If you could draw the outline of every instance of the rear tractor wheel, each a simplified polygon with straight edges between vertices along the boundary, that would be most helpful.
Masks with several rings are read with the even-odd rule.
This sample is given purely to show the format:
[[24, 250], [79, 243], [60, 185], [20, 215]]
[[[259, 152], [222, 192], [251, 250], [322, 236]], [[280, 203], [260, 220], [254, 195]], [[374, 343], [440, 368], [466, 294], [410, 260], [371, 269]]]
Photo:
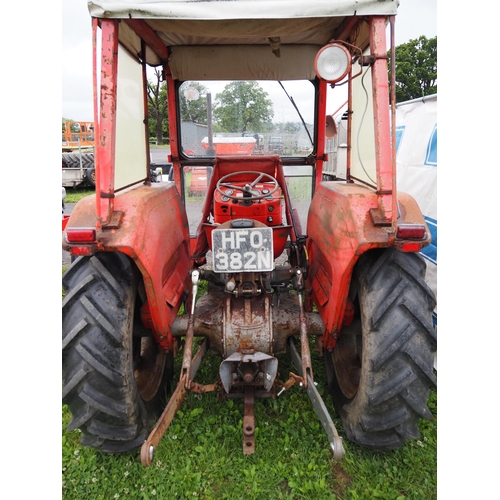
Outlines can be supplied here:
[[355, 306], [355, 318], [351, 325], [343, 328], [333, 352], [325, 354], [328, 383], [337, 412], [341, 418], [348, 439], [362, 446], [373, 449], [394, 449], [402, 446], [406, 440], [419, 438], [418, 420], [423, 417], [431, 419], [432, 415], [426, 404], [431, 390], [437, 384], [433, 369], [434, 355], [436, 348], [436, 337], [432, 322], [432, 312], [435, 306], [435, 297], [424, 281], [426, 264], [418, 254], [399, 252], [393, 249], [371, 251], [361, 256], [355, 267], [349, 297]]
[[103, 253], [90, 257], [81, 257], [76, 259], [63, 277], [63, 283], [66, 293], [62, 308], [62, 353], [63, 403], [67, 404], [72, 416], [68, 430], [82, 430], [81, 442], [84, 446], [93, 447], [107, 453], [125, 452], [142, 445], [163, 407], [166, 393], [173, 374], [173, 356], [162, 351], [149, 330], [144, 327], [140, 319], [140, 308], [145, 297], [139, 271], [128, 257], [119, 253]]

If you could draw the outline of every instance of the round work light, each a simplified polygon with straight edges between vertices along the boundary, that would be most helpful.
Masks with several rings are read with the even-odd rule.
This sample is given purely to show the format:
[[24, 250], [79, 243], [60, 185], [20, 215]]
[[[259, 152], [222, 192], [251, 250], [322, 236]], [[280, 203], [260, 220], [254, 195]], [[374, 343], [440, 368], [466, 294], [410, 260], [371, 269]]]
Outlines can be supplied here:
[[349, 73], [351, 66], [351, 56], [348, 50], [340, 44], [332, 43], [320, 49], [316, 56], [314, 64], [315, 71], [318, 77], [328, 82], [334, 83], [340, 81]]

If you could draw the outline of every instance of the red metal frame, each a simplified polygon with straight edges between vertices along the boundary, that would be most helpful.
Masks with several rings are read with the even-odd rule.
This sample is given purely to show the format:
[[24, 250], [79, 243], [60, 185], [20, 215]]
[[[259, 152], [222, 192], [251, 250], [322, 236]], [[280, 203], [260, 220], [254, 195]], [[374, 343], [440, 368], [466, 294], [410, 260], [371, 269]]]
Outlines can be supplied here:
[[175, 84], [169, 67], [166, 64], [165, 69], [167, 88], [168, 110], [169, 122], [170, 146], [170, 160], [173, 165], [174, 176], [175, 184], [179, 192], [182, 193], [182, 170], [180, 162], [178, 143], [178, 128], [179, 126], [177, 116], [177, 104], [176, 99]]
[[378, 209], [372, 212], [375, 224], [380, 224], [395, 226], [396, 214], [396, 196], [392, 195], [396, 193], [396, 182], [395, 161], [393, 161], [389, 106], [388, 70], [386, 40], [386, 18], [381, 16], [372, 16], [369, 21], [370, 33], [370, 47], [371, 55], [374, 59], [371, 68], [372, 78], [374, 127], [375, 137], [375, 152], [377, 176]]
[[144, 20], [134, 19], [127, 19], [123, 21], [133, 29], [138, 36], [150, 47], [163, 62], [167, 62], [169, 55], [168, 49], [151, 28]]
[[[369, 250], [394, 246], [404, 251], [418, 251], [430, 242], [429, 232], [426, 239], [407, 246], [395, 240], [397, 205], [399, 201], [401, 215], [398, 222], [402, 224], [426, 224], [414, 199], [406, 194], [396, 194], [395, 137], [391, 127], [387, 78], [386, 21], [384, 17], [376, 16], [369, 19], [374, 124], [375, 128], [375, 151], [377, 178], [376, 190], [352, 183], [320, 183], [309, 210], [307, 246], [310, 266], [307, 283], [308, 299], [316, 304], [325, 326], [323, 344], [326, 349], [333, 349], [343, 324], [348, 306], [348, 295], [353, 268], [360, 255]], [[349, 85], [348, 110], [352, 110], [352, 89]], [[348, 154], [347, 179], [350, 180], [350, 155]], [[347, 130], [351, 130], [351, 114]], [[350, 151], [350, 135], [348, 141]]]
[[[118, 34], [119, 24], [118, 20], [101, 19], [100, 24], [102, 37], [101, 50], [100, 113], [95, 105], [95, 123], [98, 123], [95, 157], [96, 169], [96, 198], [98, 223], [102, 226], [106, 226], [111, 220], [114, 209], [114, 178], [115, 160], [116, 126], [117, 81], [118, 59]], [[97, 89], [97, 75], [94, 68], [94, 85]]]
[[[135, 261], [143, 276], [148, 302], [148, 312], [157, 342], [167, 351], [174, 350], [174, 340], [169, 331], [188, 287], [190, 260], [188, 223], [184, 207], [177, 190], [170, 184], [143, 185], [115, 194], [114, 178], [115, 169], [116, 124], [118, 61], [118, 36], [119, 24], [117, 20], [93, 19], [94, 99], [94, 119], [96, 135], [96, 195], [82, 200], [76, 205], [66, 229], [81, 227], [95, 227], [97, 243], [86, 249], [86, 256], [99, 251], [123, 252]], [[127, 23], [153, 44], [162, 57], [168, 57], [168, 52], [164, 46], [164, 51], [160, 51], [161, 43], [155, 43], [155, 35], [145, 23], [132, 21]], [[99, 86], [97, 71], [97, 37], [99, 25], [101, 30], [101, 70]], [[76, 254], [83, 249], [63, 241], [63, 247]], [[145, 82], [145, 70], [142, 78]]]
[[147, 72], [145, 60], [146, 45], [143, 40], [141, 43], [142, 75], [143, 85], [143, 107], [145, 116], [144, 119], [144, 138], [146, 151], [145, 166], [147, 182], [151, 182], [150, 157], [149, 132], [148, 128], [149, 126], [148, 96], [147, 81]]
[[317, 123], [317, 152], [322, 152], [322, 154], [317, 156], [314, 168], [316, 177], [315, 184], [315, 189], [317, 188], [322, 180], [323, 163], [325, 159], [324, 155], [326, 139], [326, 126], [327, 82], [320, 79], [319, 86], [319, 92], [317, 116], [320, 117], [325, 117], [325, 119], [318, 118]]

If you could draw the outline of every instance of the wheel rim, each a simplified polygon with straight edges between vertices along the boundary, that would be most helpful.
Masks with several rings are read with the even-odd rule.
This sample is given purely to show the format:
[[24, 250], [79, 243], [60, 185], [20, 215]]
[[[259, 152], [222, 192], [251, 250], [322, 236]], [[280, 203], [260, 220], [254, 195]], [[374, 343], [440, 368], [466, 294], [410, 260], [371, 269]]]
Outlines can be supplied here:
[[136, 340], [134, 347], [134, 358], [136, 359], [134, 369], [134, 374], [138, 391], [143, 401], [150, 401], [156, 396], [161, 385], [166, 361], [166, 356], [153, 338], [145, 337]]
[[362, 357], [361, 330], [360, 320], [356, 320], [349, 328], [345, 328], [339, 338], [332, 354], [333, 364], [337, 381], [340, 389], [347, 399], [351, 399], [356, 395], [359, 385], [361, 375]]

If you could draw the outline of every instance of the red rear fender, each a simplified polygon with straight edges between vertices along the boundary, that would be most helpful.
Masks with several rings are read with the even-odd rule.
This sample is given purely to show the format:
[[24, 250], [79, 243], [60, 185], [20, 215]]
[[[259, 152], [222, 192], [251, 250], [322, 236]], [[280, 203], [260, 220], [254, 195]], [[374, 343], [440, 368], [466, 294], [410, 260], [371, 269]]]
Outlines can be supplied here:
[[[172, 183], [156, 183], [149, 186], [141, 186], [118, 193], [114, 203], [116, 228], [97, 229], [97, 251], [120, 251], [134, 259], [143, 276], [153, 325], [157, 339], [162, 346], [170, 350], [173, 346], [173, 340], [170, 334], [170, 329], [182, 301], [184, 291], [189, 284], [190, 259], [188, 222], [185, 210], [177, 190]], [[79, 202], [74, 209], [67, 227], [97, 227], [95, 200], [95, 195]]]
[[[313, 301], [316, 305], [321, 316], [326, 330], [324, 339], [326, 348], [334, 347], [335, 343], [334, 335], [339, 332], [344, 320], [351, 277], [353, 268], [360, 255], [371, 249], [398, 245], [391, 227], [375, 226], [370, 210], [378, 207], [377, 194], [371, 189], [361, 186], [344, 182], [322, 182], [315, 193], [309, 211], [307, 229], [307, 246], [310, 264], [307, 287]], [[398, 199], [400, 215], [397, 224], [426, 224], [414, 198], [406, 194], [399, 192]], [[423, 247], [430, 242], [430, 233], [426, 231], [429, 237], [419, 244]]]

